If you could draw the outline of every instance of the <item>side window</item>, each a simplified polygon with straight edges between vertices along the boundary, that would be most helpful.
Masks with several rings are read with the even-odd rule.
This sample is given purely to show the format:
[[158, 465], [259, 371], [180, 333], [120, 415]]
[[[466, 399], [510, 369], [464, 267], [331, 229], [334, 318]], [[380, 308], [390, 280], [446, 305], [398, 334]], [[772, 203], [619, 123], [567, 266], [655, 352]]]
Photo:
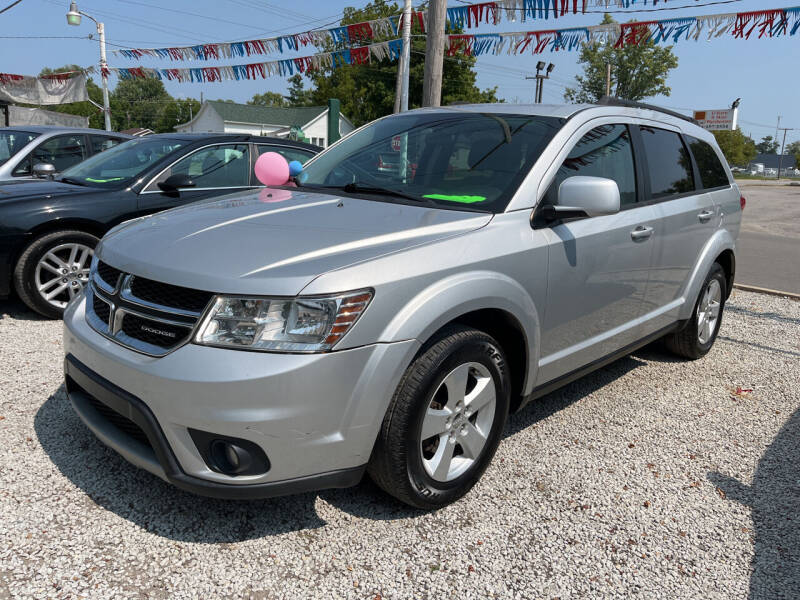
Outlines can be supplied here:
[[188, 174], [194, 181], [197, 188], [245, 187], [250, 185], [250, 169], [249, 144], [229, 144], [212, 146], [200, 149], [182, 159], [162, 173], [147, 189], [158, 191], [157, 184], [176, 174]]
[[296, 148], [267, 145], [257, 145], [257, 151], [259, 156], [264, 153], [269, 152], [276, 152], [280, 154], [289, 162], [296, 160], [303, 164], [312, 158], [314, 154], [308, 151]]
[[636, 200], [636, 179], [632, 145], [628, 127], [621, 124], [610, 124], [597, 127], [586, 133], [577, 143], [559, 169], [545, 197], [545, 203], [553, 205], [557, 204], [559, 187], [563, 181], [572, 176], [586, 176], [601, 177], [614, 180], [618, 185], [620, 193], [620, 202], [622, 206], [634, 204]]
[[85, 137], [81, 134], [58, 136], [46, 141], [36, 148], [32, 153], [33, 164], [42, 163], [49, 163], [53, 164], [58, 172], [62, 171], [85, 159], [87, 155], [85, 144]]
[[28, 157], [19, 164], [12, 174], [16, 176], [31, 175], [33, 167], [39, 163], [46, 163], [53, 164], [58, 173], [84, 160], [88, 156], [85, 145], [85, 138], [83, 134], [57, 136], [46, 140], [34, 149]]
[[651, 193], [652, 199], [659, 199], [696, 190], [690, 156], [679, 135], [674, 132], [640, 125], [640, 130], [647, 159]]
[[692, 137], [687, 137], [690, 149], [695, 159], [700, 175], [702, 185], [704, 189], [711, 189], [731, 185], [727, 174], [714, 149], [710, 144]]
[[124, 141], [118, 138], [98, 135], [90, 135], [91, 150], [93, 154], [97, 154], [109, 149]]

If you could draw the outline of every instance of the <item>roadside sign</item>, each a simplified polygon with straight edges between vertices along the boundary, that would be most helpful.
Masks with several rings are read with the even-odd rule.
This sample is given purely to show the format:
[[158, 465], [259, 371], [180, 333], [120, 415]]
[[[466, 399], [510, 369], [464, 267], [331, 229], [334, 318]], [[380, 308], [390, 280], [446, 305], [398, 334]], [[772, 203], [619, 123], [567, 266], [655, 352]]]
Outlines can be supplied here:
[[694, 111], [694, 117], [698, 122], [701, 127], [711, 131], [735, 130], [737, 126], [738, 114], [738, 108], [731, 109], [711, 110]]
[[402, 137], [401, 135], [397, 135], [392, 138], [391, 143], [391, 149], [396, 152], [397, 152], [401, 151], [402, 145]]

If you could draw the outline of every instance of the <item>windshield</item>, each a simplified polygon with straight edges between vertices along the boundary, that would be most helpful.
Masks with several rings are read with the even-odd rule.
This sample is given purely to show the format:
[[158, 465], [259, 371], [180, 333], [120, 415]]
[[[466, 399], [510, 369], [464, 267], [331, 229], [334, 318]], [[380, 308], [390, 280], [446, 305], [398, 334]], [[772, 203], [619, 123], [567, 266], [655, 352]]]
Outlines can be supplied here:
[[122, 187], [134, 181], [144, 172], [163, 158], [184, 146], [187, 142], [180, 140], [159, 137], [157, 138], [142, 138], [127, 141], [92, 157], [64, 171], [59, 179], [96, 187]]
[[40, 135], [37, 133], [13, 130], [0, 130], [0, 165], [2, 165], [21, 150], [26, 145]]
[[407, 203], [415, 201], [447, 208], [466, 208], [488, 212], [502, 212], [538, 157], [564, 122], [558, 118], [515, 114], [479, 113], [454, 110], [450, 112], [414, 112], [381, 119], [356, 132], [308, 164], [299, 182], [306, 187], [337, 188], [363, 197]]

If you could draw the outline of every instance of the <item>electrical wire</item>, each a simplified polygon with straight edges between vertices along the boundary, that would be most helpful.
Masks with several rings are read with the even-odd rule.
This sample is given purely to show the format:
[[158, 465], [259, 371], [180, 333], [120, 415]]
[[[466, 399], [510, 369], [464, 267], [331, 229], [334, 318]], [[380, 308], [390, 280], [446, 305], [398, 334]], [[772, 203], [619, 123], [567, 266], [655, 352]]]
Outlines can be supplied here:
[[2, 9], [0, 9], [0, 14], [1, 14], [9, 10], [15, 6], [22, 2], [22, 0], [16, 0], [9, 5]]

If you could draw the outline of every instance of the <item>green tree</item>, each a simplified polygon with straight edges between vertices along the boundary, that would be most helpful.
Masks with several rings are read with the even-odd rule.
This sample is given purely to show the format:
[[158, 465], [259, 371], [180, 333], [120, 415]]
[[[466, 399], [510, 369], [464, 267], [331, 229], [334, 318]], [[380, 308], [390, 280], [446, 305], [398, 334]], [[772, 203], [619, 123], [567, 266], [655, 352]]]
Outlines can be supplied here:
[[200, 101], [191, 97], [186, 99], [176, 99], [165, 104], [154, 131], [158, 133], [167, 132], [173, 132], [176, 125], [188, 122], [197, 115], [201, 107]]
[[[95, 128], [104, 129], [105, 125], [102, 110], [90, 102], [81, 102], [44, 107], [48, 110], [62, 113], [89, 117], [89, 126]], [[98, 84], [94, 82], [92, 78], [87, 78], [87, 91], [89, 98], [101, 106], [103, 102], [102, 97], [102, 90]], [[78, 65], [70, 64], [55, 69], [47, 68], [42, 69], [39, 76], [81, 70]]]
[[[398, 62], [386, 59], [368, 64], [326, 69], [313, 72], [309, 75], [313, 85], [310, 95], [311, 103], [318, 105], [326, 104], [329, 98], [339, 98], [342, 103], [342, 110], [357, 126], [393, 112]], [[477, 102], [497, 102], [496, 89], [481, 90], [476, 87], [475, 58], [459, 56], [445, 59], [443, 73], [442, 104], [446, 105], [456, 101]], [[419, 107], [421, 103], [424, 71], [425, 38], [413, 38], [411, 52], [409, 94], [409, 108]], [[398, 14], [399, 6], [386, 0], [375, 0], [361, 9], [345, 8], [341, 24], [346, 25]], [[416, 23], [411, 34], [421, 34]]]
[[280, 94], [272, 91], [268, 91], [262, 94], [255, 94], [251, 99], [247, 101], [247, 105], [274, 107], [285, 107], [287, 103], [286, 99]]
[[795, 160], [796, 168], [800, 169], [800, 140], [799, 140], [787, 145], [785, 151], [786, 153], [794, 156]]
[[727, 161], [730, 165], [741, 166], [746, 166], [757, 156], [756, 143], [749, 137], [744, 135], [740, 128], [734, 131], [714, 131], [713, 133]]
[[772, 136], [768, 135], [768, 136], [763, 137], [761, 142], [756, 145], [758, 153], [763, 154], [777, 154], [779, 149], [779, 144]]
[[[597, 42], [585, 45], [581, 49], [579, 61], [583, 66], [584, 74], [576, 76], [576, 87], [567, 89], [564, 95], [565, 100], [576, 103], [594, 103], [606, 94], [607, 65], [611, 64], [611, 95], [623, 99], [635, 101], [658, 95], [670, 96], [672, 90], [667, 84], [667, 78], [670, 71], [678, 66], [678, 60], [672, 51], [672, 47], [660, 47], [651, 40], [647, 42], [615, 49], [612, 44], [601, 44]], [[610, 24], [616, 21], [607, 13], [603, 20], [603, 24]]]
[[300, 106], [308, 106], [312, 104], [311, 91], [306, 89], [305, 88], [302, 76], [298, 73], [288, 79], [288, 83], [290, 84], [288, 92], [288, 105], [293, 107]]
[[164, 118], [165, 109], [175, 101], [166, 90], [161, 80], [155, 79], [126, 79], [119, 81], [111, 96], [112, 121], [115, 129], [120, 130], [140, 127], [159, 131]]

